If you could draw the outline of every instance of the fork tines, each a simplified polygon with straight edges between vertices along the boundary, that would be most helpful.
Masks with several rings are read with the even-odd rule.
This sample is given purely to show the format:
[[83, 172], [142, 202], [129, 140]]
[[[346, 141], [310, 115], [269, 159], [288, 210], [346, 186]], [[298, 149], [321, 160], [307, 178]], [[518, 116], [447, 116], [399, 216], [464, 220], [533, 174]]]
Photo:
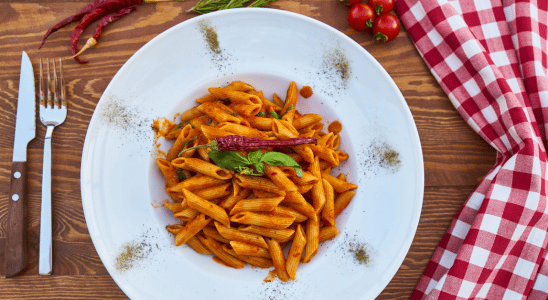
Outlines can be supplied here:
[[[65, 90], [65, 86], [64, 82], [62, 60], [58, 58], [59, 72], [59, 78], [57, 75], [56, 64], [54, 59], [51, 64], [49, 58], [46, 59], [46, 84], [44, 84], [43, 65], [42, 58], [40, 58], [39, 75], [39, 95], [40, 105], [41, 105], [47, 108], [55, 108], [53, 107], [61, 108], [62, 106], [66, 106]], [[50, 70], [50, 64], [52, 67], [53, 71]]]

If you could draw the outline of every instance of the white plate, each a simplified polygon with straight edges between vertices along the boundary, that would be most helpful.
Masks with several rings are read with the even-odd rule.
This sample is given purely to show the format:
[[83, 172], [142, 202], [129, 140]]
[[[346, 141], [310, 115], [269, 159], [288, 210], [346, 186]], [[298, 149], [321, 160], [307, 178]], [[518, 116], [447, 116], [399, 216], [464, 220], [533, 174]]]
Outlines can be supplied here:
[[[123, 291], [133, 299], [373, 299], [384, 289], [399, 268], [412, 242], [420, 216], [424, 184], [423, 162], [419, 138], [411, 113], [397, 87], [377, 61], [359, 45], [342, 33], [318, 21], [298, 14], [272, 9], [246, 9], [227, 10], [193, 18], [169, 29], [152, 40], [130, 58], [113, 79], [100, 99], [86, 135], [81, 168], [81, 183], [83, 206], [89, 231], [100, 258], [111, 275]], [[322, 114], [326, 124], [338, 118], [344, 125], [341, 148], [349, 154], [349, 159], [341, 164], [340, 171], [346, 174], [348, 180], [360, 185], [350, 206], [337, 218], [340, 233], [334, 240], [323, 243], [316, 257], [309, 264], [300, 264], [295, 282], [283, 283], [278, 280], [268, 283], [262, 282], [269, 270], [247, 268], [236, 270], [217, 265], [209, 256], [198, 255], [186, 246], [175, 247], [173, 238], [164, 228], [173, 221], [165, 208], [158, 207], [167, 197], [162, 189], [163, 181], [153, 162], [157, 152], [150, 123], [158, 117], [171, 117], [176, 113], [195, 105], [194, 99], [206, 93], [206, 87], [219, 86], [236, 79], [247, 81], [270, 97], [274, 91], [283, 97], [290, 81], [295, 81], [299, 87], [310, 84], [315, 93], [310, 99], [300, 99], [297, 107], [300, 112], [316, 112]], [[386, 169], [380, 166], [374, 149], [380, 145], [388, 145], [400, 153], [401, 165], [398, 169]], [[359, 264], [349, 250], [357, 243], [365, 245], [372, 260], [367, 264]], [[201, 30], [204, 26], [211, 28], [218, 34], [220, 53], [213, 53]], [[136, 260], [116, 265], [127, 244], [132, 246]], [[337, 66], [347, 65], [346, 71], [337, 71]]]

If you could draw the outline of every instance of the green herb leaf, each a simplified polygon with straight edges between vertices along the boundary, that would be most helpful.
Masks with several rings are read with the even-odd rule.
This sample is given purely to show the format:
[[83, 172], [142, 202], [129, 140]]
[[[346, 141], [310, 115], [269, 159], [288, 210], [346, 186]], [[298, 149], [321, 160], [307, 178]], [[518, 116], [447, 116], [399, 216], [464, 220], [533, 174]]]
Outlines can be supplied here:
[[236, 170], [239, 174], [246, 175], [261, 176], [264, 174], [256, 173], [254, 171], [254, 170], [248, 167], [237, 167]]
[[264, 174], [264, 171], [265, 167], [263, 163], [261, 162], [256, 162], [258, 163], [254, 164], [253, 165], [257, 171], [258, 172]]
[[267, 115], [267, 112], [263, 112], [265, 111], [257, 113], [256, 117], [257, 116], [262, 117]]
[[295, 160], [288, 155], [280, 152], [268, 152], [263, 154], [260, 161], [274, 166], [284, 166], [293, 167], [295, 170], [298, 177], [302, 177], [303, 175], [302, 170], [302, 166], [298, 164]]
[[278, 119], [280, 119], [291, 110], [294, 106], [292, 103], [291, 105], [289, 105], [287, 109], [280, 115]]
[[250, 161], [246, 158], [238, 153], [237, 151], [217, 150], [211, 150], [209, 153], [210, 158], [220, 167], [226, 169], [234, 171], [239, 167], [245, 167], [250, 165]]
[[213, 120], [210, 118], [209, 118], [206, 124], [208, 126], [210, 126]]
[[275, 112], [273, 111], [271, 112], [270, 112], [273, 117], [277, 119], [278, 119], [282, 118]]
[[185, 173], [184, 175], [183, 169], [179, 168], [177, 170], [177, 177], [179, 181], [183, 181], [187, 179]]
[[262, 156], [261, 152], [262, 151], [259, 150], [255, 151], [248, 153], [248, 159], [250, 163], [254, 165], [259, 163]]

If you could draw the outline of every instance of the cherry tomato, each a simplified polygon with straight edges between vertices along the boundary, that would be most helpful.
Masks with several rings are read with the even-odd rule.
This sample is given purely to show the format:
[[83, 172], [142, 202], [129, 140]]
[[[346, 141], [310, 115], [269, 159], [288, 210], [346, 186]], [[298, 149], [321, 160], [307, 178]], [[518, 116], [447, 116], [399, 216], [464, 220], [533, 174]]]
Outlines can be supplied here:
[[364, 3], [358, 3], [351, 7], [349, 11], [347, 16], [349, 25], [356, 31], [366, 31], [370, 30], [373, 25], [373, 21], [375, 20], [375, 14], [372, 8], [368, 5]]
[[395, 4], [394, 0], [368, 0], [368, 5], [372, 7], [375, 11], [377, 15], [387, 14], [389, 12], [393, 9]]
[[340, 0], [342, 3], [348, 7], [352, 7], [354, 5], [362, 2], [362, 0]]
[[400, 22], [396, 16], [391, 14], [385, 14], [380, 16], [374, 21], [373, 28], [373, 34], [375, 41], [382, 42], [388, 42], [394, 39], [398, 34], [400, 30]]

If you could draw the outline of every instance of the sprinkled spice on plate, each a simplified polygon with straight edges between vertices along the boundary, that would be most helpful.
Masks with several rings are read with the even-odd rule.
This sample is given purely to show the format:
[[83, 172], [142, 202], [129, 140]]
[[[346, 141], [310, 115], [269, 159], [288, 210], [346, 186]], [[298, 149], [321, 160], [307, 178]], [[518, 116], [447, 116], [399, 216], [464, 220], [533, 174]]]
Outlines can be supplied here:
[[361, 264], [368, 265], [370, 261], [370, 256], [364, 244], [360, 243], [350, 243], [350, 247], [349, 251], [353, 253], [354, 260]]
[[124, 245], [122, 251], [117, 255], [115, 265], [115, 270], [123, 272], [133, 268], [139, 261], [147, 257], [151, 250], [151, 246], [143, 242], [140, 243], [132, 242]]

